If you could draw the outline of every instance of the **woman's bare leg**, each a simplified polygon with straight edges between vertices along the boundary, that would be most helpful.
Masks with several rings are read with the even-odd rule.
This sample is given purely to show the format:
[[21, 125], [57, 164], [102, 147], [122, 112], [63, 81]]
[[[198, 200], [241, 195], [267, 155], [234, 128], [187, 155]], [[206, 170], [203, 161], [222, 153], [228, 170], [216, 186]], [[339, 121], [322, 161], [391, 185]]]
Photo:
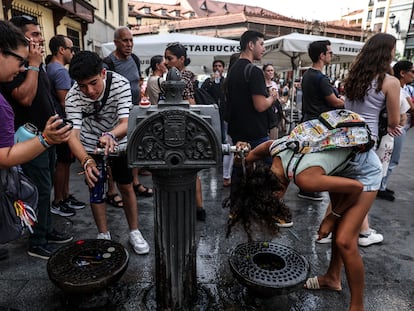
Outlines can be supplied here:
[[363, 260], [359, 252], [358, 241], [359, 232], [363, 221], [376, 197], [376, 191], [372, 192], [363, 192], [354, 206], [348, 210], [343, 216], [337, 227], [335, 239], [333, 242], [336, 246], [343, 262], [351, 295], [351, 300], [349, 310], [352, 311], [360, 311], [364, 310], [363, 302], [364, 298], [364, 291], [365, 281]]

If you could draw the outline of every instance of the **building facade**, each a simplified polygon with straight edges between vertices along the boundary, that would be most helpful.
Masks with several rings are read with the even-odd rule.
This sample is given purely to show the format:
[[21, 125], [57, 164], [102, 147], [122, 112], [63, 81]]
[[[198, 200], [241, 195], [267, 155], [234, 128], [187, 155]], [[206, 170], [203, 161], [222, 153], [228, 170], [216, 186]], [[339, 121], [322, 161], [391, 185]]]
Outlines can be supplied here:
[[50, 38], [57, 34], [62, 34], [71, 38], [74, 44], [75, 49], [79, 50], [84, 49], [83, 38], [88, 30], [88, 25], [94, 23], [95, 12], [95, 8], [89, 1], [83, 0], [75, 0], [71, 1], [63, 0], [38, 0], [34, 1], [24, 0], [2, 0], [2, 14], [4, 19], [9, 19], [14, 16], [23, 15], [27, 15], [33, 17], [39, 22], [42, 32], [42, 34], [46, 41], [45, 47], [47, 53], [51, 53], [48, 50], [48, 43]]

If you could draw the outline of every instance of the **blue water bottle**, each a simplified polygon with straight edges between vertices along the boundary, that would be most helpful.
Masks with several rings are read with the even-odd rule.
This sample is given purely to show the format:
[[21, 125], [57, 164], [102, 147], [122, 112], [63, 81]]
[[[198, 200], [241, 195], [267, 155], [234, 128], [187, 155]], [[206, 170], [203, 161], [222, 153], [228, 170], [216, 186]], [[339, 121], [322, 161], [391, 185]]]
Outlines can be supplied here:
[[106, 166], [106, 162], [103, 156], [95, 158], [95, 159], [99, 173], [98, 179], [94, 187], [90, 188], [90, 203], [103, 203], [104, 201], [105, 186], [107, 177]]

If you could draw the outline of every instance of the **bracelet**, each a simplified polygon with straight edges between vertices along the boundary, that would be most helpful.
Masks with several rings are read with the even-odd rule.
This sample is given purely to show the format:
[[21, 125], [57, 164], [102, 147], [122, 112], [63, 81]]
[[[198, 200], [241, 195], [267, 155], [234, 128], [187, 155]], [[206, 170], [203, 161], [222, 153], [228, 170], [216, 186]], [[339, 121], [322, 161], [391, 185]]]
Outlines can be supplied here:
[[93, 159], [90, 155], [86, 155], [88, 156], [84, 156], [86, 157], [82, 160], [81, 165], [83, 168], [84, 168], [87, 163], [88, 160]]
[[43, 138], [47, 145], [48, 144], [50, 147], [52, 145], [49, 141], [47, 137], [43, 132], [42, 134], [41, 134]]
[[92, 158], [88, 159], [87, 159], [84, 164], [83, 167], [84, 171], [86, 172], [88, 164], [90, 163], [94, 163], [96, 164], [95, 160]]
[[337, 213], [332, 210], [331, 213], [332, 215], [338, 218], [341, 218], [343, 216]]
[[32, 70], [38, 72], [40, 71], [39, 67], [31, 66], [29, 66], [25, 69], [28, 70]]
[[47, 141], [45, 138], [46, 137], [42, 134], [40, 134], [37, 136], [39, 140], [43, 147], [47, 149], [51, 147], [51, 146]]
[[107, 136], [111, 137], [114, 141], [117, 141], [117, 139], [113, 133], [111, 132], [106, 132], [102, 133], [102, 136]]

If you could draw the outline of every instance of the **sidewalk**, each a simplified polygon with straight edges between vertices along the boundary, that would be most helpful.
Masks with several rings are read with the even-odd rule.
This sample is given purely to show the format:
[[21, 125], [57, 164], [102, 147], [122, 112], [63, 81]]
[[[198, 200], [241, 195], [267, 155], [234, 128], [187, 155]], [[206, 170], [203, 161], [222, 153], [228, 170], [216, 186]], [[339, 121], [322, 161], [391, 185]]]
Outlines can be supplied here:
[[[209, 299], [200, 301], [196, 310], [264, 310], [338, 311], [347, 311], [350, 295], [344, 273], [342, 281], [342, 292], [300, 290], [265, 300], [251, 297], [232, 275], [228, 262], [228, 254], [237, 244], [248, 242], [244, 231], [237, 226], [229, 238], [225, 238], [227, 210], [222, 209], [221, 203], [228, 193], [228, 189], [222, 187], [222, 177], [219, 169], [212, 168], [201, 172], [201, 176], [207, 219], [205, 223], [197, 222], [196, 237], [198, 245], [197, 256], [197, 270], [198, 286], [210, 293]], [[389, 188], [395, 189], [397, 198], [395, 203], [377, 199], [370, 213], [371, 226], [384, 235], [384, 243], [360, 249], [365, 262], [366, 284], [365, 305], [366, 311], [414, 311], [414, 204], [414, 171], [412, 167], [414, 150], [414, 129], [407, 135], [400, 165], [390, 179]], [[46, 261], [26, 255], [27, 235], [17, 241], [4, 245], [9, 249], [10, 257], [0, 262], [0, 311], [17, 309], [21, 311], [78, 310], [68, 305], [64, 294], [49, 280], [46, 269]], [[124, 245], [130, 254], [129, 264], [127, 270], [117, 285], [111, 288], [113, 295], [110, 300], [112, 305], [98, 310], [154, 310], [155, 303], [150, 288], [154, 287], [155, 264], [153, 223], [154, 209], [152, 198], [138, 198], [141, 231], [151, 246], [150, 255], [137, 256], [128, 244], [126, 220], [122, 210], [109, 206], [107, 210], [109, 228], [113, 239]], [[310, 276], [321, 274], [326, 270], [330, 255], [330, 246], [314, 243], [314, 236], [324, 213], [327, 202], [317, 203], [296, 198], [297, 188], [291, 185], [285, 201], [292, 210], [294, 225], [291, 229], [282, 229], [277, 237], [270, 237], [260, 232], [255, 233], [255, 240], [266, 240], [292, 247], [309, 261], [311, 267]], [[72, 232], [75, 240], [95, 238], [97, 233], [89, 206], [70, 218], [53, 217], [58, 228]], [[77, 163], [73, 168], [71, 187], [76, 197], [88, 202], [88, 190], [82, 178], [75, 173], [80, 170]], [[145, 185], [151, 185], [151, 177], [140, 177]], [[144, 304], [146, 295], [149, 302]]]

